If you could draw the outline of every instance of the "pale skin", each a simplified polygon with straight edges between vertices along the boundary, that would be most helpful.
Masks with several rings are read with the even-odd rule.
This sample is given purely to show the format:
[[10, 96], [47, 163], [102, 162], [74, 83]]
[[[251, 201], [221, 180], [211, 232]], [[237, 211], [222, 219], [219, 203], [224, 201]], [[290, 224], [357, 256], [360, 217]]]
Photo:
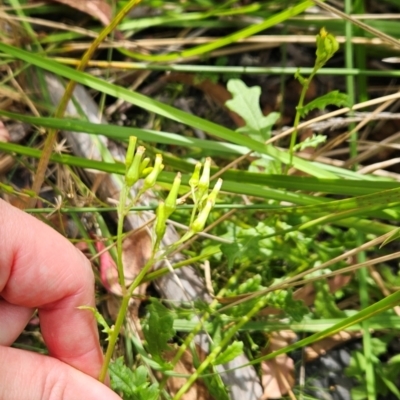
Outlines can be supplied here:
[[[101, 368], [103, 357], [99, 344], [96, 322], [91, 312], [86, 310], [78, 310], [78, 305], [94, 306], [94, 278], [89, 261], [63, 237], [45, 224], [15, 208], [0, 199], [0, 399], [9, 400], [120, 400], [120, 398], [106, 386], [96, 380]], [[41, 331], [50, 355], [46, 356], [27, 351], [9, 347], [19, 335], [29, 321], [35, 309], [38, 309]]]

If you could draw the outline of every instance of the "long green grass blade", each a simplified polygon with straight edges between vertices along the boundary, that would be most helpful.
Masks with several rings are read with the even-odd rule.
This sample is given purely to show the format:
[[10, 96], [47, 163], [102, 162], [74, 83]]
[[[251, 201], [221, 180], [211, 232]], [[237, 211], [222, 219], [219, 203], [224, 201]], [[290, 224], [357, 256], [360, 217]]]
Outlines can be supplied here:
[[[289, 163], [289, 155], [285, 152], [283, 152], [270, 145], [269, 146], [226, 128], [201, 118], [192, 115], [170, 106], [140, 94], [102, 80], [95, 77], [87, 73], [75, 70], [46, 58], [0, 42], [0, 50], [17, 58], [41, 68], [77, 82], [117, 98], [122, 99], [146, 110], [158, 114], [176, 121], [202, 130], [222, 139], [247, 147], [249, 150], [268, 155], [286, 164]], [[317, 167], [308, 161], [295, 157], [293, 160], [293, 165], [300, 170], [314, 176], [325, 178], [335, 178], [334, 174]]]

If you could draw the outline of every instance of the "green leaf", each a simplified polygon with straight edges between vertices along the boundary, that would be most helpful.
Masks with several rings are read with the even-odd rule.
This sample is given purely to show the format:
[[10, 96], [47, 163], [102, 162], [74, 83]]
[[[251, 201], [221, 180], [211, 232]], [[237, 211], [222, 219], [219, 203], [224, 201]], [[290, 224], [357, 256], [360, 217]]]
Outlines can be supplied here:
[[400, 391], [392, 381], [384, 376], [385, 375], [380, 375], [380, 378], [387, 387], [397, 398], [398, 399], [400, 399]]
[[157, 400], [159, 397], [159, 390], [156, 384], [149, 386], [147, 369], [143, 366], [140, 366], [134, 371], [125, 365], [123, 361], [123, 357], [119, 357], [115, 362], [111, 363], [109, 369], [112, 389], [122, 395], [124, 400]]
[[227, 388], [221, 378], [220, 374], [216, 373], [217, 371], [212, 366], [206, 370], [206, 375], [202, 379], [202, 380], [206, 386], [211, 398], [222, 400], [230, 400], [231, 398], [228, 392]]
[[158, 361], [162, 361], [162, 352], [170, 349], [168, 342], [175, 334], [173, 327], [174, 314], [169, 309], [162, 305], [158, 299], [151, 298], [151, 303], [147, 308], [149, 315], [146, 322], [143, 327], [143, 332], [147, 342], [147, 349], [154, 359]]
[[230, 154], [243, 154], [248, 151], [247, 148], [228, 143], [218, 142], [210, 139], [205, 140], [188, 137], [173, 133], [133, 127], [127, 127], [105, 124], [99, 124], [81, 120], [68, 118], [36, 117], [23, 114], [11, 113], [4, 110], [0, 110], [0, 115], [12, 119], [25, 122], [34, 125], [50, 128], [65, 130], [69, 130], [75, 132], [83, 132], [98, 135], [103, 135], [114, 140], [119, 140], [127, 142], [130, 136], [133, 135], [145, 142], [154, 142], [164, 144], [169, 144], [191, 148], [196, 147], [210, 151], [215, 151]]
[[[204, 119], [195, 116], [145, 96], [139, 93], [120, 86], [115, 85], [106, 81], [84, 72], [73, 69], [37, 54], [14, 47], [0, 42], [0, 51], [58, 75], [75, 81], [96, 90], [123, 100], [154, 113], [207, 132], [212, 135], [246, 147], [251, 150], [268, 155], [284, 163], [290, 163], [290, 157], [288, 153], [279, 150], [272, 146], [267, 146], [253, 139], [244, 136], [239, 133]], [[302, 171], [321, 178], [336, 178], [335, 174], [328, 171], [315, 164], [297, 157], [293, 157], [293, 165]], [[298, 7], [312, 4], [311, 0], [298, 4]], [[296, 7], [286, 10], [291, 14]]]
[[391, 233], [383, 242], [380, 246], [379, 248], [381, 248], [388, 244], [389, 243], [399, 238], [400, 236], [400, 230], [399, 228], [395, 228]]
[[294, 146], [294, 151], [301, 151], [308, 147], [314, 148], [321, 144], [326, 142], [327, 136], [323, 135], [317, 135], [313, 134], [311, 137], [307, 137], [304, 141]]
[[[226, 297], [234, 296], [253, 293], [253, 292], [265, 289], [261, 284], [262, 282], [262, 278], [260, 274], [256, 274], [249, 278], [238, 286], [235, 283], [234, 287], [230, 288], [226, 291]], [[249, 312], [259, 300], [258, 298], [255, 298], [239, 304], [227, 310], [227, 314], [236, 317], [241, 317]]]
[[225, 103], [227, 107], [241, 116], [246, 123], [246, 126], [236, 130], [239, 132], [248, 133], [252, 138], [266, 140], [270, 137], [272, 128], [280, 116], [278, 113], [271, 113], [267, 116], [264, 116], [261, 110], [259, 101], [261, 93], [261, 88], [258, 86], [254, 86], [250, 88], [242, 81], [238, 79], [230, 79], [227, 85], [228, 90], [232, 93], [233, 98]]
[[112, 389], [118, 392], [121, 392], [127, 396], [133, 396], [136, 388], [135, 385], [135, 377], [134, 372], [123, 363], [123, 357], [119, 357], [116, 361], [110, 364], [109, 369]]
[[323, 110], [329, 105], [334, 105], [338, 107], [350, 106], [348, 95], [335, 90], [317, 98], [313, 100], [304, 106], [298, 109], [303, 119], [308, 113], [314, 109], [319, 109]]
[[222, 252], [227, 259], [228, 265], [228, 269], [231, 271], [233, 267], [235, 260], [239, 257], [241, 253], [241, 249], [239, 244], [236, 242], [228, 244], [222, 244], [220, 247]]
[[334, 297], [331, 292], [328, 284], [326, 280], [323, 280], [314, 282], [314, 287], [316, 291], [315, 302], [315, 308], [317, 313], [323, 318], [339, 318], [344, 317], [344, 312], [337, 307]]
[[243, 353], [243, 342], [239, 341], [235, 341], [227, 347], [223, 352], [219, 354], [214, 363], [216, 365], [224, 364], [232, 360]]
[[300, 300], [295, 300], [293, 297], [292, 291], [288, 290], [282, 290], [274, 292], [268, 294], [268, 301], [271, 306], [278, 308], [282, 310], [293, 320], [297, 322], [302, 321], [305, 315], [309, 313], [308, 307]]

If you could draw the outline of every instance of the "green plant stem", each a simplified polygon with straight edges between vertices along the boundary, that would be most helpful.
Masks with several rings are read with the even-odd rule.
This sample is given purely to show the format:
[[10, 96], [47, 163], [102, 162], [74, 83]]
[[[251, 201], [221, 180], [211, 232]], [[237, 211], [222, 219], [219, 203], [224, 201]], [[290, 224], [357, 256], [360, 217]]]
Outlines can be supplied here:
[[179, 400], [187, 391], [200, 376], [205, 369], [211, 364], [215, 361], [219, 353], [227, 346], [228, 346], [234, 336], [242, 326], [246, 324], [252, 317], [260, 311], [260, 309], [266, 305], [268, 301], [268, 297], [266, 295], [264, 298], [260, 299], [257, 303], [249, 312], [230, 328], [221, 342], [221, 344], [215, 347], [212, 351], [196, 370], [189, 378], [187, 381], [176, 394], [173, 398], [173, 400]]
[[[200, 74], [204, 73], [227, 74], [258, 75], [288, 75], [293, 76], [298, 70], [301, 74], [306, 75], [311, 73], [314, 68], [306, 67], [297, 68], [295, 67], [264, 67], [242, 66], [218, 66], [212, 65], [170, 64], [152, 64], [144, 62], [136, 62], [114, 61], [110, 62], [101, 60], [90, 60], [89, 66], [106, 69], [112, 67], [116, 69], [129, 70], [150, 71], [162, 71], [185, 72]], [[395, 78], [400, 76], [400, 70], [371, 70], [356, 68], [323, 68], [318, 71], [316, 75], [341, 76], [345, 76], [352, 75], [356, 76], [383, 77], [391, 77]], [[73, 58], [63, 57], [50, 57], [48, 58], [61, 64], [74, 66], [78, 64], [78, 60]], [[1, 58], [6, 58], [7, 54], [1, 54]]]
[[294, 147], [296, 143], [298, 132], [298, 127], [300, 123], [301, 114], [300, 110], [304, 105], [304, 99], [309, 87], [309, 85], [315, 74], [314, 69], [312, 73], [306, 80], [306, 83], [303, 85], [301, 93], [298, 104], [296, 108], [296, 113], [294, 122], [293, 126], [294, 130], [291, 135], [290, 145], [289, 152], [290, 156], [288, 164], [286, 170], [287, 172], [293, 163]]
[[[186, 338], [184, 342], [179, 348], [171, 363], [172, 366], [175, 366], [189, 346], [193, 343], [193, 339], [200, 330], [204, 329], [204, 323], [209, 319], [211, 312], [205, 312], [200, 319], [196, 325], [191, 331], [189, 335]], [[237, 270], [234, 275], [231, 276], [224, 288], [221, 289], [217, 295], [217, 297], [223, 297], [226, 292], [228, 287], [236, 286], [238, 281], [239, 277], [247, 267], [243, 266]], [[215, 310], [219, 303], [217, 300], [213, 300], [209, 307], [211, 311]], [[168, 378], [165, 375], [160, 383], [160, 387], [164, 386]]]
[[[221, 251], [218, 249], [190, 258], [186, 259], [173, 265], [172, 264], [172, 269], [178, 269], [188, 265], [191, 265], [197, 262], [210, 257], [215, 254], [217, 254]], [[142, 282], [150, 282], [163, 276], [170, 272], [170, 269], [166, 267], [162, 267], [164, 268], [157, 269], [157, 270], [146, 275]]]
[[[210, 312], [205, 312], [186, 338], [184, 342], [179, 348], [177, 352], [171, 362], [171, 366], [175, 366], [185, 352], [193, 342], [194, 338], [204, 327], [204, 323], [209, 319], [211, 312], [215, 310], [219, 303], [216, 299], [209, 304]], [[239, 277], [247, 267], [243, 266], [237, 270], [234, 275], [231, 276], [224, 288], [223, 288], [218, 292], [217, 297], [223, 297], [229, 287], [236, 286], [238, 281]], [[168, 376], [164, 376], [160, 383], [160, 388], [164, 387], [168, 379]]]
[[[184, 342], [179, 348], [173, 359], [172, 359], [170, 363], [174, 367], [192, 343], [194, 339], [197, 334], [204, 326], [204, 322], [210, 317], [210, 313], [206, 312], [202, 316], [196, 325], [189, 334], [186, 338]], [[169, 377], [165, 374], [163, 378], [159, 384], [160, 388], [164, 387]], [[214, 307], [218, 303], [214, 301], [209, 307]]]
[[[373, 352], [369, 324], [369, 320], [364, 320], [361, 325], [363, 334], [362, 338], [363, 346], [363, 352], [365, 359], [365, 377], [366, 389], [368, 400], [376, 399], [377, 395], [373, 358]], [[352, 22], [346, 19], [345, 24], [346, 43], [345, 44], [345, 64], [346, 68], [354, 68], [354, 49], [352, 38], [354, 33]], [[359, 292], [361, 309], [367, 308], [370, 303], [368, 289], [368, 269], [365, 267], [357, 271], [357, 275], [359, 283]], [[364, 8], [360, 1], [345, 0], [345, 13], [349, 15], [353, 13], [364, 13]], [[356, 101], [355, 76], [346, 76], [346, 85], [349, 98], [352, 106]], [[358, 155], [357, 143], [358, 137], [358, 132], [353, 132], [350, 138], [350, 155], [352, 159]], [[365, 234], [361, 231], [357, 231], [356, 240], [359, 247], [365, 242]], [[358, 67], [365, 68], [365, 51], [357, 56]], [[366, 255], [364, 251], [357, 254], [357, 262], [361, 263], [366, 260]], [[357, 89], [363, 92], [364, 98], [361, 95], [360, 101], [367, 100], [367, 95], [365, 86]], [[350, 131], [354, 129], [354, 124], [349, 126]], [[355, 171], [358, 165], [353, 165]], [[354, 113], [350, 111], [350, 116]], [[365, 77], [363, 82], [365, 83]]]
[[123, 229], [124, 221], [129, 209], [126, 206], [129, 190], [129, 188], [124, 181], [120, 194], [118, 209], [117, 243], [117, 260], [118, 278], [122, 293], [122, 302], [118, 312], [117, 319], [112, 331], [111, 335], [109, 335], [107, 348], [103, 364], [100, 372], [99, 379], [100, 382], [104, 382], [117, 340], [125, 318], [129, 303], [130, 296], [125, 285], [125, 279], [122, 258], [122, 247]]
[[112, 330], [112, 334], [110, 335], [106, 352], [103, 364], [100, 372], [99, 379], [100, 382], [104, 382], [107, 374], [108, 369], [120, 331], [122, 327], [128, 307], [130, 298], [126, 293], [122, 300], [121, 305], [119, 309], [116, 322]]
[[124, 273], [122, 257], [122, 249], [123, 229], [124, 221], [127, 214], [127, 208], [126, 203], [129, 191], [129, 189], [126, 184], [123, 184], [121, 191], [120, 196], [118, 207], [118, 214], [117, 237], [117, 264], [119, 284], [120, 284], [123, 297], [126, 293], [125, 278]]
[[146, 264], [130, 286], [127, 291], [125, 287], [125, 293], [122, 298], [122, 302], [120, 307], [118, 311], [117, 319], [115, 325], [109, 338], [108, 344], [105, 357], [99, 378], [100, 381], [103, 382], [107, 373], [108, 367], [121, 329], [128, 309], [130, 299], [136, 287], [138, 287], [142, 281], [143, 278], [147, 272], [154, 263], [154, 257], [152, 257]]

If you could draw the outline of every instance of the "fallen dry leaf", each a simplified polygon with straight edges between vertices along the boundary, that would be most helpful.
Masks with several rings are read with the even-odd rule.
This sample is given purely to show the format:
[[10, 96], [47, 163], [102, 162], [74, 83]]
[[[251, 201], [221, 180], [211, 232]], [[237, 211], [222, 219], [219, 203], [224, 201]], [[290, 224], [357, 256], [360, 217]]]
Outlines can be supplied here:
[[[268, 360], [261, 363], [262, 377], [261, 379], [264, 391], [262, 398], [263, 400], [270, 399], [280, 399], [284, 395], [289, 394], [291, 398], [293, 394], [291, 390], [295, 383], [294, 370], [294, 363], [292, 359], [285, 354], [283, 354], [271, 360]], [[288, 330], [278, 332], [272, 332], [269, 337], [269, 344], [268, 353], [278, 350], [293, 342], [296, 338], [295, 332]]]
[[305, 361], [308, 362], [312, 361], [326, 354], [331, 349], [343, 344], [348, 341], [362, 336], [361, 332], [357, 332], [353, 331], [349, 332], [343, 331], [314, 343], [310, 346], [307, 346], [304, 350], [305, 357]]
[[0, 121], [0, 142], [9, 142], [10, 140], [10, 135], [7, 129], [2, 121]]
[[[151, 238], [145, 229], [139, 229], [129, 235], [124, 239], [122, 249], [122, 258], [125, 280], [127, 286], [131, 283], [140, 272], [150, 258], [152, 249], [151, 244]], [[121, 296], [122, 292], [118, 279], [118, 272], [116, 264], [109, 251], [105, 251], [105, 244], [101, 241], [96, 241], [96, 249], [100, 254], [99, 258], [100, 268], [100, 279], [105, 288], [112, 293]], [[147, 286], [144, 286], [144, 292]]]
[[104, 287], [110, 292], [117, 295], [121, 295], [122, 293], [121, 288], [118, 282], [118, 274], [117, 267], [110, 253], [106, 248], [104, 242], [99, 240], [95, 242], [96, 249], [100, 255], [99, 254], [100, 275], [100, 279]]
[[[138, 229], [133, 232], [124, 239], [122, 249], [122, 260], [126, 285], [129, 286], [145, 265], [151, 256], [152, 246], [151, 239], [146, 229]], [[122, 296], [122, 290], [118, 278], [118, 271], [115, 263], [108, 250], [106, 251], [103, 241], [96, 241], [96, 248], [99, 252], [100, 274], [101, 281], [106, 289], [110, 292], [118, 296]], [[144, 283], [135, 289], [133, 294], [137, 296], [130, 298], [128, 312], [126, 316], [126, 322], [132, 332], [136, 332], [137, 337], [143, 338], [142, 330], [139, 315], [139, 309], [141, 302], [141, 298], [145, 295], [148, 284]], [[116, 320], [120, 307], [120, 299], [114, 296], [109, 296], [106, 303], [108, 312], [112, 320]]]
[[122, 258], [125, 277], [127, 284], [130, 284], [139, 273], [151, 257], [152, 251], [152, 242], [149, 234], [145, 228], [141, 229], [137, 229], [126, 237], [123, 242], [123, 253]]
[[50, 1], [61, 3], [85, 13], [100, 21], [105, 26], [109, 24], [111, 20], [112, 16], [112, 9], [110, 5], [104, 0], [47, 0]]
[[[308, 283], [303, 287], [295, 291], [293, 297], [297, 300], [303, 300], [306, 305], [308, 306], [314, 303], [315, 297], [315, 289], [313, 283]], [[328, 283], [329, 287], [331, 293], [335, 293], [335, 292], [348, 284], [351, 280], [353, 276], [352, 274], [348, 275], [337, 275], [333, 277], [328, 279]]]

